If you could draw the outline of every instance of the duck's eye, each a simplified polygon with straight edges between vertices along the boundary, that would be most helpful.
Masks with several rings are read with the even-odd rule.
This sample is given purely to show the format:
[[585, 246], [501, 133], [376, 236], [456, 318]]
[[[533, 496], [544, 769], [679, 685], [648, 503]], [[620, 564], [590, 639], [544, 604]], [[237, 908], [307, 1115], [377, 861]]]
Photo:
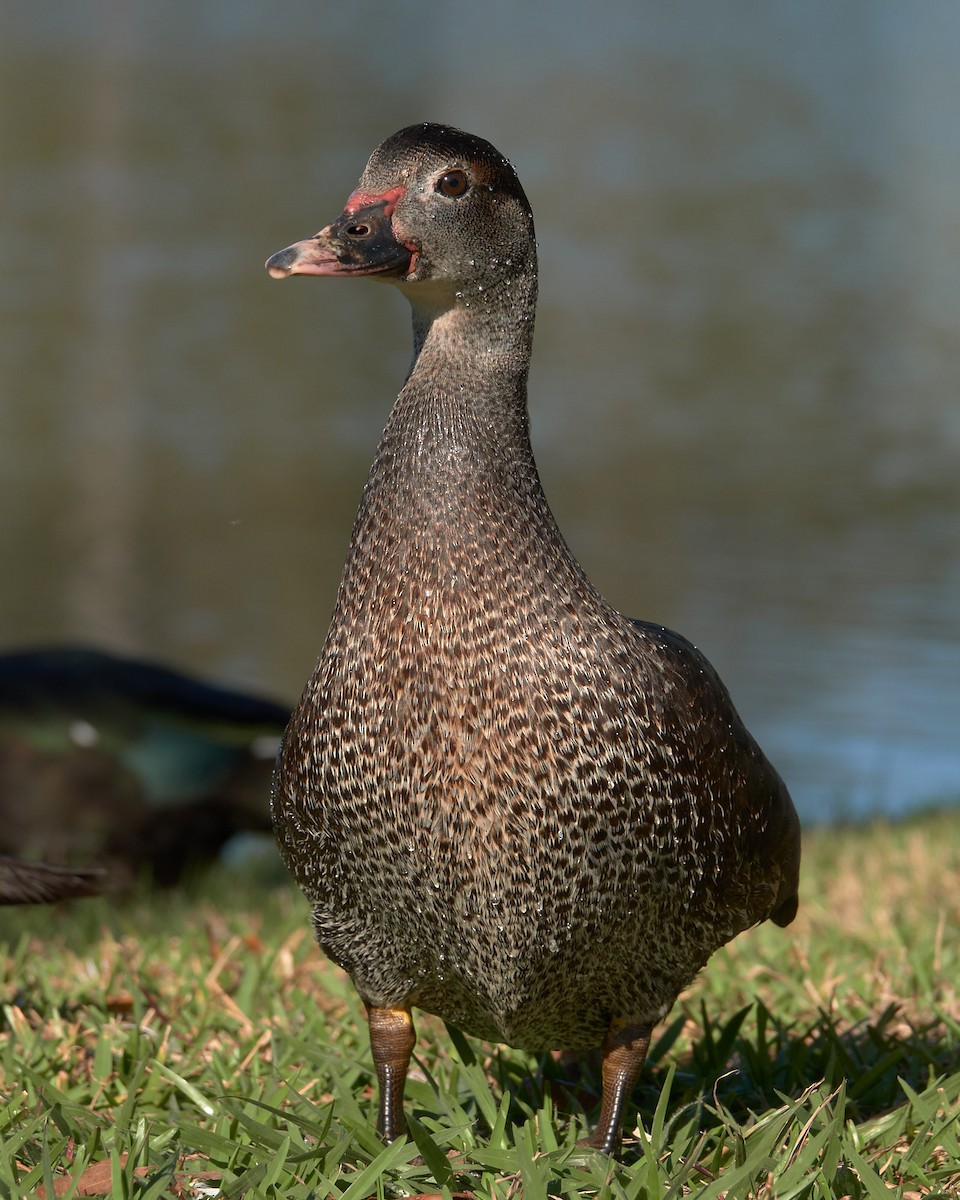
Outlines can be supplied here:
[[469, 182], [466, 172], [460, 169], [453, 169], [443, 174], [436, 183], [436, 190], [447, 198], [459, 198], [468, 190]]

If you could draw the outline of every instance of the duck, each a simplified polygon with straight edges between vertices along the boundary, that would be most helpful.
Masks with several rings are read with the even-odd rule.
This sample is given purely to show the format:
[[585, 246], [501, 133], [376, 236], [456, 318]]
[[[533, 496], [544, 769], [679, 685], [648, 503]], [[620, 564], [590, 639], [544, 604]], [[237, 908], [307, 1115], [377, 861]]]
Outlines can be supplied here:
[[163, 886], [175, 886], [186, 872], [215, 860], [235, 835], [271, 836], [270, 793], [274, 759], [291, 707], [257, 695], [225, 688], [149, 659], [126, 656], [85, 644], [59, 644], [12, 650], [0, 655], [0, 854], [91, 864], [106, 869], [105, 890], [122, 893], [141, 877]]
[[71, 867], [0, 856], [0, 905], [13, 905], [56, 902], [65, 899], [96, 895], [100, 891], [102, 871], [97, 869]]
[[586, 1145], [608, 1154], [620, 1152], [623, 1120], [655, 1027], [717, 949], [759, 921], [787, 926], [798, 911], [800, 825], [787, 788], [746, 729], [715, 669], [691, 642], [661, 625], [623, 616], [594, 588], [563, 538], [542, 488], [531, 445], [527, 398], [538, 280], [532, 209], [512, 164], [489, 142], [448, 125], [426, 122], [404, 128], [378, 145], [339, 217], [316, 233], [273, 254], [265, 264], [271, 277], [369, 278], [394, 285], [412, 306], [413, 362], [390, 412], [364, 489], [331, 619], [316, 665], [283, 737], [275, 773], [271, 808], [281, 856], [308, 900], [318, 946], [348, 973], [365, 1005], [378, 1088], [377, 1128], [386, 1142], [404, 1134], [403, 1090], [415, 1038], [412, 1009], [430, 1012], [469, 1035], [531, 1051], [601, 1051], [600, 1114]]

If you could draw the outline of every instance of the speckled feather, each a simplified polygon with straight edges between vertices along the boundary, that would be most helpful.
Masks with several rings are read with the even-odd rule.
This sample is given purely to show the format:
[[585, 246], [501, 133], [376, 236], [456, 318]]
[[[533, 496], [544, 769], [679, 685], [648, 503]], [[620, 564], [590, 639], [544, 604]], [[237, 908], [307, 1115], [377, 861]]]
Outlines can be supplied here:
[[[531, 1049], [597, 1046], [612, 1021], [655, 1024], [714, 951], [742, 930], [769, 917], [785, 925], [795, 913], [800, 838], [786, 788], [745, 729], [716, 673], [698, 650], [676, 633], [622, 616], [599, 595], [569, 552], [543, 495], [529, 440], [526, 391], [536, 293], [536, 253], [529, 204], [510, 166], [487, 142], [428, 125], [402, 131], [376, 150], [358, 189], [375, 196], [402, 182], [406, 191], [392, 218], [395, 236], [418, 249], [409, 273], [394, 281], [414, 303], [415, 362], [390, 416], [365, 489], [327, 640], [284, 740], [275, 781], [274, 816], [282, 855], [311, 902], [318, 943], [350, 974], [366, 1003], [383, 1008], [418, 1006], [475, 1035]], [[434, 180], [451, 163], [469, 169], [474, 186], [470, 204], [438, 202]]]

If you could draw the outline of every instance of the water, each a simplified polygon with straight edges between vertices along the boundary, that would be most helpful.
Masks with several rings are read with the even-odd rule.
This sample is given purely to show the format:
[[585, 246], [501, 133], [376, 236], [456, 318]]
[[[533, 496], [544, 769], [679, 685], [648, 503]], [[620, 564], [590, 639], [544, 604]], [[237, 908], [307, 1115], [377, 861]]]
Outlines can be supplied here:
[[543, 269], [531, 406], [538, 463], [562, 528], [593, 579], [620, 609], [679, 628], [709, 653], [808, 820], [891, 812], [960, 797], [960, 405], [960, 278], [959, 8], [856, 2], [670, 4], [530, 5], [417, 2], [356, 7], [204, 0], [150, 6], [107, 1], [79, 6], [8, 5], [1, 51], [0, 400], [0, 626], [7, 646], [83, 639], [294, 699], [321, 644], [366, 468], [410, 353], [406, 305], [387, 288], [331, 281], [270, 282], [262, 260], [335, 217], [376, 142], [411, 120], [444, 119], [486, 136], [515, 161], [536, 211]]

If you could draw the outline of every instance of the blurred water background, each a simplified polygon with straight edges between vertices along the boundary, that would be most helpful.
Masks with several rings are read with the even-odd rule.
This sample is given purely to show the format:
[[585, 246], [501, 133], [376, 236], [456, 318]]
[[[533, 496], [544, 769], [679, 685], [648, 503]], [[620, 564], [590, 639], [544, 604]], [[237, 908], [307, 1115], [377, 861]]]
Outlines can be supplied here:
[[960, 79], [960, 5], [862, 0], [546, 3], [541, 0], [375, 0], [365, 5], [239, 0], [46, 4], [17, 0], [5, 6], [0, 54], [0, 184], [0, 645], [9, 648], [76, 640], [149, 657], [293, 701], [324, 637], [357, 501], [380, 429], [409, 359], [407, 306], [390, 288], [330, 281], [270, 282], [262, 260], [334, 218], [377, 142], [413, 120], [445, 120], [487, 137], [516, 163], [537, 215], [543, 277], [530, 405], [538, 464], [562, 528], [590, 575], [619, 609], [678, 628], [708, 652], [808, 821], [893, 813], [960, 798]]

